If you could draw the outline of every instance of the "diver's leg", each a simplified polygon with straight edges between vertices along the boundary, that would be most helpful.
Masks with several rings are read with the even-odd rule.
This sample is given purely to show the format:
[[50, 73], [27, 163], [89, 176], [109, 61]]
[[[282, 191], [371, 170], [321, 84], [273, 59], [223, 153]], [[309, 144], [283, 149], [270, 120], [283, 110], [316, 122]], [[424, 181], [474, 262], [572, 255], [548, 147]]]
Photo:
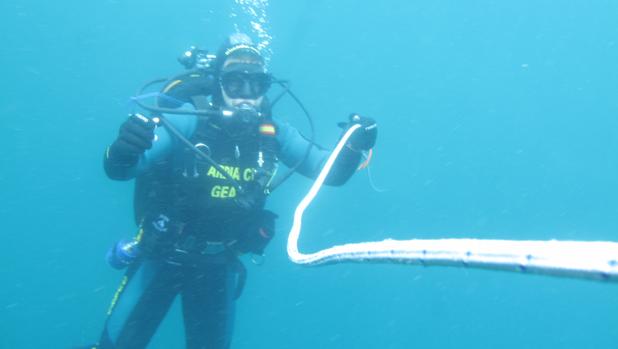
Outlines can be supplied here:
[[187, 349], [225, 349], [230, 348], [234, 320], [235, 302], [238, 280], [237, 281], [238, 269], [237, 264], [229, 263], [223, 264], [208, 264], [185, 275], [185, 280], [182, 292], [182, 303], [186, 337]]
[[127, 273], [115, 295], [109, 310], [103, 334], [97, 348], [104, 349], [134, 349], [145, 348], [168, 310], [179, 290], [180, 271], [178, 267], [167, 264], [163, 262], [147, 260], [133, 267]]

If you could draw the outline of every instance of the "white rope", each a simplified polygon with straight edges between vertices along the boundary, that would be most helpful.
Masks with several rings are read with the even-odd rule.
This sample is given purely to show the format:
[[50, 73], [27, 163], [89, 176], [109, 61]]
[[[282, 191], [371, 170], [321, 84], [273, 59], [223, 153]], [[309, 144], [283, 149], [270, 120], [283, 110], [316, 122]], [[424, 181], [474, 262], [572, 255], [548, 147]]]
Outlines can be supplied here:
[[302, 215], [319, 191], [339, 154], [349, 138], [361, 125], [354, 125], [343, 136], [331, 154], [315, 182], [295, 210], [293, 224], [289, 234], [287, 248], [288, 256], [292, 262], [305, 265], [315, 265], [345, 262], [386, 262], [410, 264], [418, 264], [426, 266], [449, 266], [501, 270], [578, 278], [602, 280], [618, 282], [618, 242], [555, 241], [526, 241], [463, 239], [407, 240], [400, 241], [389, 239], [383, 241], [354, 243], [336, 246], [313, 253], [307, 254], [300, 253], [298, 249], [298, 240], [302, 225]]

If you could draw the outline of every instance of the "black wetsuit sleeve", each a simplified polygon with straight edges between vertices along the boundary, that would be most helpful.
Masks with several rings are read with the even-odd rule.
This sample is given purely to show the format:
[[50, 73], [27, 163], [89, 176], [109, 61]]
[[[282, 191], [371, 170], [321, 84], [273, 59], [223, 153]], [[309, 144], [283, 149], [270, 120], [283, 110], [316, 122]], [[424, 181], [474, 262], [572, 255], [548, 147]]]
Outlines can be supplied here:
[[[307, 149], [311, 144], [311, 141], [302, 136], [298, 130], [286, 123], [277, 123], [277, 136], [280, 146], [280, 159], [287, 167], [294, 167], [302, 161], [306, 153]], [[346, 146], [342, 150], [325, 182], [328, 185], [338, 186], [343, 184], [349, 180], [356, 170], [361, 160], [361, 153], [353, 150]], [[296, 169], [300, 174], [313, 179], [317, 177], [319, 173], [331, 152], [331, 151], [314, 144], [308, 156]]]

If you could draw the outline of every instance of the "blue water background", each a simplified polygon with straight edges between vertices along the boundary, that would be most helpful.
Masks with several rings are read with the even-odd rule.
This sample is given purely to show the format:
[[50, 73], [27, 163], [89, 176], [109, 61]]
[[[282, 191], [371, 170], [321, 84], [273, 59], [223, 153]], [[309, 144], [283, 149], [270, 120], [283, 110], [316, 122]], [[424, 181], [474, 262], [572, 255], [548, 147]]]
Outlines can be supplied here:
[[[293, 81], [293, 88], [314, 116], [320, 142], [331, 146], [340, 134], [335, 124], [353, 111], [376, 118], [381, 130], [372, 165], [373, 180], [384, 192], [372, 191], [366, 173], [360, 173], [342, 188], [326, 188], [307, 213], [300, 249], [313, 250], [338, 243], [395, 238], [477, 237], [481, 238], [618, 240], [618, 2], [613, 0], [527, 1], [294, 1], [272, 0], [268, 9], [273, 55], [271, 71]], [[131, 184], [107, 180], [101, 169], [102, 153], [128, 112], [127, 100], [144, 81], [181, 72], [175, 57], [191, 43], [215, 49], [233, 27], [232, 1], [29, 1], [3, 0], [0, 4], [0, 70], [3, 82], [0, 97], [0, 205], [2, 286], [0, 290], [0, 348], [63, 348], [95, 341], [100, 331], [106, 309], [122, 274], [104, 264], [104, 251], [118, 238], [132, 235]], [[618, 348], [618, 289], [616, 285], [487, 271], [390, 265], [343, 265], [314, 268], [295, 267], [285, 256], [285, 241], [294, 207], [311, 183], [297, 176], [271, 198], [271, 206], [281, 214], [277, 237], [269, 248], [265, 266], [250, 266], [249, 282], [239, 304], [233, 348]], [[153, 341], [152, 348], [180, 348], [183, 338], [179, 311], [174, 308]], [[277, 108], [276, 115], [306, 129], [302, 114], [288, 99]]]

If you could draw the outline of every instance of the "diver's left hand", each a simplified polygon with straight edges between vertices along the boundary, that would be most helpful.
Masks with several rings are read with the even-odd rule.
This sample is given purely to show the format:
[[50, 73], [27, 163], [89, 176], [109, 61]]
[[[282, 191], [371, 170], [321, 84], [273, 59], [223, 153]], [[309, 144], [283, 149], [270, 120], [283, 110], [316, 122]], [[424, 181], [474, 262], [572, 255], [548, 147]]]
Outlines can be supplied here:
[[374, 147], [377, 139], [377, 124], [375, 120], [371, 118], [362, 116], [353, 112], [349, 117], [349, 121], [340, 123], [338, 125], [346, 130], [358, 123], [361, 127], [353, 133], [348, 142], [350, 148], [357, 151], [366, 151]]

